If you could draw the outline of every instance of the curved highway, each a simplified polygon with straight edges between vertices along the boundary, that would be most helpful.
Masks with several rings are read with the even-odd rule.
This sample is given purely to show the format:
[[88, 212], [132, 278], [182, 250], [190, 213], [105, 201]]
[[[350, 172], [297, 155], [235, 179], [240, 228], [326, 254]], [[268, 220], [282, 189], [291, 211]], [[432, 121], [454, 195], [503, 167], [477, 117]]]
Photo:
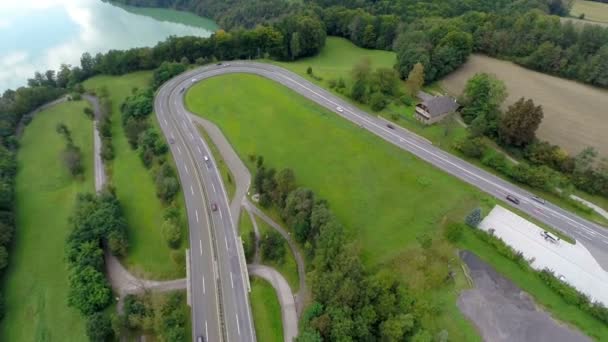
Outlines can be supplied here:
[[[489, 173], [434, 146], [426, 140], [404, 129], [388, 127], [386, 120], [373, 116], [288, 70], [272, 65], [254, 62], [237, 61], [218, 65], [205, 66], [180, 75], [165, 83], [155, 98], [155, 111], [163, 131], [170, 143], [171, 150], [177, 165], [185, 196], [189, 222], [191, 299], [194, 337], [205, 336], [207, 341], [255, 341], [255, 335], [248, 300], [248, 278], [244, 258], [219, 172], [206, 144], [199, 136], [195, 126], [189, 119], [183, 101], [184, 94], [191, 85], [206, 78], [231, 73], [246, 73], [259, 75], [279, 83], [389, 142], [415, 155], [431, 164], [543, 222], [585, 243], [601, 265], [608, 270], [608, 232], [602, 227], [577, 216], [550, 203], [540, 204], [532, 199], [533, 194]], [[521, 201], [518, 206], [504, 199], [509, 194], [516, 196]], [[211, 209], [214, 203], [217, 211]]]

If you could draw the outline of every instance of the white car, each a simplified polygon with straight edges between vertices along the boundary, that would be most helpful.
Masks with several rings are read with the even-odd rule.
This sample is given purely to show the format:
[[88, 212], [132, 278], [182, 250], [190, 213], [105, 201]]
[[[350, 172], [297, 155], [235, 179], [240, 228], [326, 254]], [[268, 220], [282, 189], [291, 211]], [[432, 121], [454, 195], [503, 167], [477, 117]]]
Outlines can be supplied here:
[[190, 81], [193, 83], [194, 83], [198, 80], [195, 78], [194, 78]]
[[209, 161], [208, 155], [207, 157], [205, 154], [204, 159], [204, 161]]
[[336, 109], [337, 111], [341, 113], [345, 111], [344, 110], [342, 107], [338, 106]]

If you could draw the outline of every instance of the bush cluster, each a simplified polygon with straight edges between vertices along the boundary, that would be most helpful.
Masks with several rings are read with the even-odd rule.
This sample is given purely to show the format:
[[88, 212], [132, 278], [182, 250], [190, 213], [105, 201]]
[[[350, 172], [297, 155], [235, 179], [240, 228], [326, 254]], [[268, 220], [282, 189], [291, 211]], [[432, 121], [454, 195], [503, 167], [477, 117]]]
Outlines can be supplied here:
[[149, 294], [139, 295], [127, 295], [124, 300], [124, 310], [118, 321], [121, 328], [131, 332], [136, 331], [148, 333], [153, 333], [160, 338], [161, 341], [182, 341], [187, 337], [186, 326], [186, 316], [181, 305], [184, 300], [184, 294], [179, 292], [173, 292], [163, 295], [153, 295]]

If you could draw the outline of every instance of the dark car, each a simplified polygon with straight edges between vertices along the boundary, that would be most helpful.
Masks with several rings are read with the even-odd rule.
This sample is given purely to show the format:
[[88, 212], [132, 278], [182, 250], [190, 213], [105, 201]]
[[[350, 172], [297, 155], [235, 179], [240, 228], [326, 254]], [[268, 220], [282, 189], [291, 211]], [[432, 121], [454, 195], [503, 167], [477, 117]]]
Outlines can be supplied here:
[[174, 144], [175, 142], [176, 141], [172, 138], [169, 138], [169, 142], [170, 144]]
[[218, 210], [217, 204], [216, 203], [212, 203], [211, 206], [212, 211], [214, 211], [214, 212]]
[[537, 202], [544, 205], [545, 203], [546, 205], [546, 201], [543, 199], [537, 196], [532, 196], [532, 199]]
[[220, 66], [224, 63], [221, 62], [216, 63], [217, 66]]
[[512, 195], [508, 195], [507, 194], [506, 199], [509, 201], [517, 205], [521, 204], [520, 203], [519, 199], [516, 197]]
[[391, 124], [387, 124], [387, 127], [390, 129], [394, 129], [395, 127]]

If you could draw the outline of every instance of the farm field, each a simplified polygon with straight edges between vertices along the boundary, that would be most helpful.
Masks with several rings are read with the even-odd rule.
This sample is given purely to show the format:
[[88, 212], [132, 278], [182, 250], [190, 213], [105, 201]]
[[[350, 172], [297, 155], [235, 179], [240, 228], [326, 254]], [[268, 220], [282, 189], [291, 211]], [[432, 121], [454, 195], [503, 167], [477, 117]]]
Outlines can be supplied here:
[[250, 295], [253, 318], [257, 340], [271, 342], [283, 342], [283, 330], [280, 305], [274, 289], [269, 282], [262, 279], [253, 277], [251, 281], [251, 291]]
[[549, 141], [562, 147], [572, 154], [576, 154], [588, 146], [592, 146], [598, 150], [601, 156], [608, 156], [608, 125], [608, 91], [526, 69], [509, 62], [480, 55], [472, 55], [467, 63], [440, 82], [446, 90], [455, 95], [460, 95], [468, 79], [476, 73], [483, 72], [492, 73], [505, 82], [509, 95], [505, 103], [505, 107], [514, 102], [522, 96], [533, 99], [536, 103], [542, 105], [544, 110], [544, 119], [538, 131], [539, 138]]
[[575, 0], [571, 9], [570, 14], [574, 17], [578, 18], [582, 14], [584, 14], [584, 20], [589, 21], [601, 23], [608, 23], [608, 4], [599, 2], [580, 0]]
[[[162, 218], [164, 206], [157, 197], [152, 173], [146, 169], [141, 161], [137, 151], [131, 149], [123, 130], [121, 119], [120, 106], [134, 87], [141, 89], [149, 84], [152, 74], [148, 72], [139, 72], [121, 76], [97, 76], [86, 81], [84, 86], [88, 90], [96, 90], [105, 86], [108, 90], [112, 103], [112, 139], [115, 152], [115, 157], [111, 164], [110, 178], [112, 183], [116, 188], [116, 193], [123, 207], [128, 224], [129, 246], [128, 254], [122, 261], [130, 271], [140, 276], [153, 279], [173, 279], [184, 275], [185, 271], [179, 269], [172, 261], [170, 256], [171, 252], [161, 233]], [[156, 117], [150, 117], [152, 124], [156, 124]], [[181, 194], [177, 196], [179, 201], [183, 201]]]
[[[62, 103], [38, 113], [24, 131], [17, 157], [19, 169], [16, 180], [16, 212], [17, 232], [9, 256], [9, 266], [5, 279], [5, 307], [6, 315], [0, 326], [0, 341], [81, 341], [86, 340], [84, 319], [77, 310], [70, 308], [67, 303], [68, 287], [68, 273], [65, 258], [65, 239], [71, 228], [68, 220], [71, 215], [77, 193], [94, 191], [93, 174], [93, 122], [84, 115], [83, 110], [89, 104], [80, 101]], [[60, 152], [65, 148], [65, 141], [56, 131], [56, 125], [62, 121], [70, 129], [75, 145], [80, 148], [83, 156], [84, 176], [82, 180], [74, 180], [61, 160]]]

